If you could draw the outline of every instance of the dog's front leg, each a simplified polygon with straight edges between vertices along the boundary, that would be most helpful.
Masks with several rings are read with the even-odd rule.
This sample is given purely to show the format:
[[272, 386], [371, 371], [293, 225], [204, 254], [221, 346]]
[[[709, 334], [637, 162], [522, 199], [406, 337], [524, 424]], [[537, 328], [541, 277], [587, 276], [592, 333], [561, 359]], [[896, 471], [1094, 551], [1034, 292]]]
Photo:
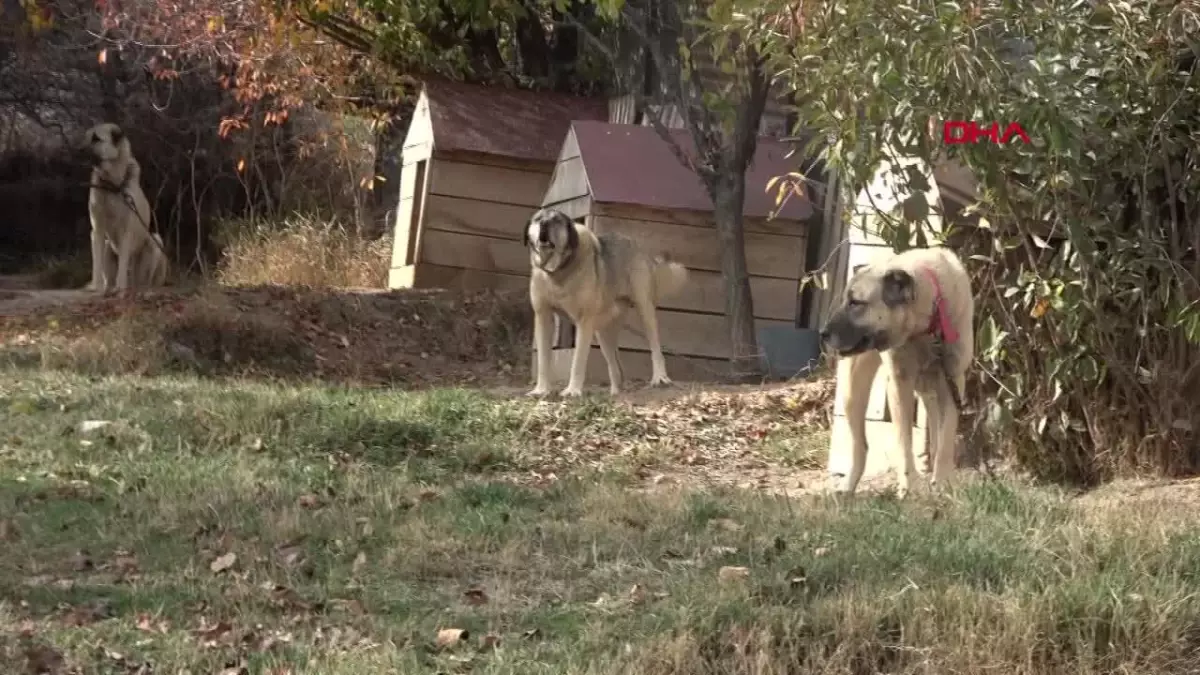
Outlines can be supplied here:
[[560, 394], [564, 397], [578, 397], [582, 396], [588, 358], [595, 331], [595, 320], [593, 316], [585, 313], [581, 319], [576, 323], [576, 340], [571, 367], [570, 377], [568, 385]]
[[528, 395], [538, 397], [546, 396], [550, 393], [551, 385], [550, 373], [551, 367], [551, 336], [554, 326], [554, 314], [548, 306], [534, 306], [534, 339], [536, 355], [536, 386]]
[[108, 243], [102, 233], [93, 226], [91, 233], [92, 278], [91, 287], [92, 291], [105, 292], [111, 282], [111, 276], [107, 273], [108, 267]]
[[129, 287], [129, 277], [137, 248], [138, 241], [136, 237], [129, 234], [121, 239], [118, 249], [118, 254], [116, 280], [116, 288], [118, 292], [125, 293]]
[[851, 464], [849, 473], [838, 488], [838, 492], [845, 494], [853, 494], [864, 472], [868, 449], [866, 431], [866, 413], [873, 383], [881, 361], [878, 352], [867, 352], [856, 356], [839, 358], [837, 365], [839, 380], [847, 384], [842, 393], [842, 407], [849, 429], [851, 441]]
[[611, 320], [609, 324], [598, 331], [598, 339], [602, 353], [606, 361], [610, 383], [610, 393], [615, 396], [619, 393], [623, 378], [623, 373], [619, 359], [618, 342], [621, 326], [620, 317]]
[[889, 375], [887, 392], [889, 409], [900, 455], [900, 465], [897, 472], [897, 492], [900, 497], [907, 495], [916, 476], [916, 464], [913, 449], [913, 440], [912, 425], [914, 417], [915, 396], [913, 374], [897, 369], [895, 357], [890, 352], [882, 355], [884, 365]]

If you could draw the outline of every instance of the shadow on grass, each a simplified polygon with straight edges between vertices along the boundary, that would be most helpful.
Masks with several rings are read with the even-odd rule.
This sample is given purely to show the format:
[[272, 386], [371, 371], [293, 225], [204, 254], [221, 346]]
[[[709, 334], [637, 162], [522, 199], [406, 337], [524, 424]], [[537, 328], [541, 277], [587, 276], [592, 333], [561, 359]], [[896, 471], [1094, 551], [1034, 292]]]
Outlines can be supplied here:
[[[45, 451], [85, 461], [94, 442], [136, 453], [171, 453], [185, 456], [245, 452], [260, 453], [285, 459], [320, 458], [339, 463], [363, 463], [386, 468], [404, 467], [427, 474], [484, 472], [505, 467], [509, 449], [520, 423], [518, 413], [487, 396], [466, 390], [437, 390], [417, 393], [323, 387], [292, 388], [244, 381], [236, 388], [206, 380], [96, 378], [83, 388], [73, 376], [60, 380], [51, 375], [37, 374], [48, 385], [0, 395], [0, 406], [14, 413], [8, 431]], [[80, 432], [80, 424], [89, 420], [106, 423], [95, 432]]]

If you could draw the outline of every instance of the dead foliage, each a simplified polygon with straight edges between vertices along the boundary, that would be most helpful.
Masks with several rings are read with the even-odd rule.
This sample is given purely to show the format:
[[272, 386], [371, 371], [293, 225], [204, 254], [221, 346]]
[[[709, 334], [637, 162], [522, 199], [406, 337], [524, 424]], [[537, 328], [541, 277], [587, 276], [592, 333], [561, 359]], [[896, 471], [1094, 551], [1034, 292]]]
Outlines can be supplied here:
[[830, 420], [829, 404], [835, 385], [831, 377], [798, 382], [769, 390], [735, 388], [726, 390], [703, 391], [650, 404], [621, 401], [586, 405], [540, 404], [533, 409], [526, 422], [525, 435], [535, 440], [524, 452], [539, 455], [531, 461], [542, 466], [542, 474], [557, 473], [582, 465], [600, 469], [621, 457], [649, 472], [668, 465], [675, 471], [718, 482], [753, 483], [770, 479], [767, 474], [778, 469], [778, 458], [766, 455], [766, 446], [774, 439], [810, 441], [797, 450], [794, 464], [802, 468], [816, 468], [820, 461], [813, 451], [824, 451]]
[[5, 318], [0, 326], [0, 344], [11, 356], [40, 359], [41, 365], [101, 373], [135, 373], [192, 372], [207, 376], [250, 375], [286, 378], [317, 378], [358, 383], [423, 386], [450, 383], [482, 383], [511, 379], [514, 371], [527, 371], [529, 335], [528, 301], [520, 294], [479, 293], [466, 295], [445, 291], [355, 292], [264, 286], [244, 288], [212, 287], [196, 290], [174, 289], [141, 293], [129, 299], [97, 298], [72, 306], [68, 314], [61, 308], [40, 308], [21, 316]]

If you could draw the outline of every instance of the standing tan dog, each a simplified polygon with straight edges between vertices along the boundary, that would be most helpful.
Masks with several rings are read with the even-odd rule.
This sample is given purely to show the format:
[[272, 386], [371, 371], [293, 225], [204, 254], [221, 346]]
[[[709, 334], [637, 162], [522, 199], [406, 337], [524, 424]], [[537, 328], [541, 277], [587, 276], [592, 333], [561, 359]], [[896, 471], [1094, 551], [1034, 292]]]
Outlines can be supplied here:
[[93, 160], [89, 197], [89, 213], [91, 224], [92, 274], [91, 288], [108, 294], [114, 290], [124, 292], [132, 285], [160, 285], [166, 281], [167, 261], [159, 237], [150, 231], [151, 215], [149, 203], [140, 185], [140, 166], [132, 154], [129, 140], [116, 124], [103, 123], [87, 131], [86, 143]]
[[821, 332], [822, 342], [838, 353], [838, 378], [846, 384], [842, 401], [853, 441], [851, 469], [838, 491], [853, 494], [864, 471], [867, 450], [865, 417], [872, 383], [881, 363], [890, 374], [887, 396], [902, 463], [897, 476], [900, 495], [908, 493], [916, 472], [912, 433], [915, 393], [927, 407], [930, 428], [929, 453], [933, 461], [932, 483], [945, 486], [955, 467], [956, 435], [967, 370], [973, 358], [973, 325], [974, 303], [969, 277], [959, 258], [947, 248], [910, 249], [884, 261], [857, 267], [848, 283], [843, 305], [836, 309]]
[[625, 310], [632, 306], [640, 315], [651, 351], [652, 369], [651, 387], [672, 384], [666, 373], [655, 312], [658, 302], [682, 289], [688, 277], [686, 268], [659, 255], [651, 256], [634, 239], [615, 233], [594, 234], [589, 228], [575, 224], [566, 214], [554, 209], [542, 209], [533, 214], [525, 234], [525, 242], [530, 251], [531, 263], [530, 296], [535, 318], [536, 385], [529, 395], [543, 397], [550, 392], [550, 357], [554, 310], [564, 312], [576, 325], [576, 337], [569, 382], [560, 394], [565, 397], [581, 396], [593, 335], [597, 335], [608, 369], [611, 394], [618, 394], [623, 376], [618, 357], [618, 339]]

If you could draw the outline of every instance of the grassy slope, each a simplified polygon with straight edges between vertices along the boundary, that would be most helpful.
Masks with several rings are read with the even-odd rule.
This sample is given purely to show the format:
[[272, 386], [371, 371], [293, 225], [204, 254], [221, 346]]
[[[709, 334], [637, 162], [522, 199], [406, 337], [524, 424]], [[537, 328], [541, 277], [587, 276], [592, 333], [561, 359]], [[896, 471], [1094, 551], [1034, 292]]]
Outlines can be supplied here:
[[[468, 391], [395, 392], [244, 383], [232, 389], [199, 379], [98, 378], [8, 369], [0, 378], [0, 662], [20, 668], [59, 656], [84, 672], [451, 673], [785, 673], [1004, 673], [1195, 672], [1200, 642], [1200, 539], [1184, 519], [1154, 504], [1085, 514], [1060, 493], [991, 483], [968, 484], [944, 499], [918, 498], [902, 505], [880, 495], [842, 504], [818, 497], [790, 501], [749, 490], [634, 489], [625, 465], [614, 462], [606, 473], [565, 472], [555, 480], [521, 480], [544, 463], [547, 439], [587, 425], [620, 435], [624, 413], [596, 403], [560, 409], [550, 425], [526, 402], [498, 402]], [[433, 643], [441, 628], [467, 629], [465, 642], [442, 650]], [[102, 430], [79, 432], [84, 420], [114, 421]]]

